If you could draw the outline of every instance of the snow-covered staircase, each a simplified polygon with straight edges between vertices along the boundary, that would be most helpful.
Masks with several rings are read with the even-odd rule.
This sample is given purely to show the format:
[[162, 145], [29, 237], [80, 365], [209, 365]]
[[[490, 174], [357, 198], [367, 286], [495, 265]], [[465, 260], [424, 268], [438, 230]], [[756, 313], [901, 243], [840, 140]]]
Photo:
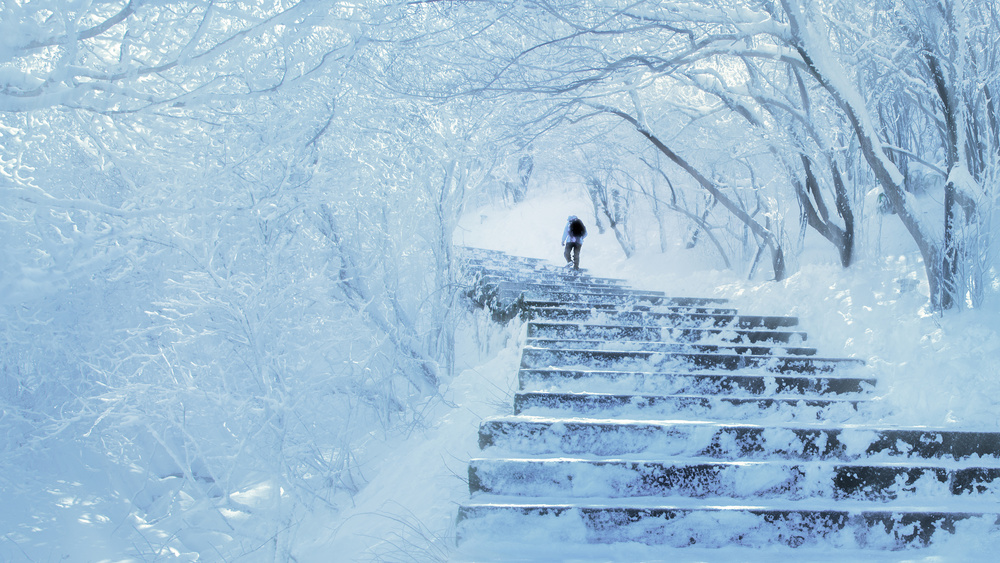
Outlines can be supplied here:
[[717, 299], [669, 298], [661, 293], [628, 289], [622, 281], [577, 274], [538, 261], [467, 248], [465, 260], [473, 301], [489, 308], [500, 321], [518, 315], [527, 320], [527, 338], [520, 365], [513, 415], [483, 420], [478, 433], [483, 456], [469, 461], [470, 500], [458, 509], [459, 541], [516, 543], [532, 537], [554, 542], [602, 544], [628, 542], [651, 545], [716, 547], [809, 546], [841, 548], [892, 549], [924, 546], [966, 524], [995, 531], [999, 528], [1000, 434], [873, 426], [866, 410], [875, 398], [873, 373], [858, 359], [825, 357], [805, 344], [807, 337], [793, 317], [742, 315]]

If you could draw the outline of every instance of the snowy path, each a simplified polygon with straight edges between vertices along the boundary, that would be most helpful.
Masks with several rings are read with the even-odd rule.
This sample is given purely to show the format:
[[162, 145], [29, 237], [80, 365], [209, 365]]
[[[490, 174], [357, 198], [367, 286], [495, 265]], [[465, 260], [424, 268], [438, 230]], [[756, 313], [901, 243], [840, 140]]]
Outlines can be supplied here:
[[[469, 462], [471, 500], [459, 507], [460, 558], [503, 560], [512, 555], [511, 546], [539, 541], [538, 561], [576, 544], [717, 548], [835, 548], [844, 552], [913, 549], [948, 541], [957, 528], [997, 530], [996, 481], [1000, 482], [1000, 433], [870, 425], [876, 413], [869, 408], [877, 378], [864, 361], [818, 356], [816, 350], [801, 345], [806, 338], [794, 317], [742, 316], [715, 300], [676, 300], [651, 292], [632, 293], [619, 282], [565, 274], [536, 262], [496, 253], [480, 253], [468, 266], [479, 275], [481, 301], [505, 319], [519, 314], [529, 320], [513, 416], [489, 418], [480, 425], [479, 442], [484, 454]], [[679, 394], [670, 387], [689, 388], [699, 377], [699, 395]], [[572, 292], [585, 292], [588, 297], [567, 299]], [[533, 559], [529, 548], [516, 556]], [[564, 278], [573, 291], [560, 287]]]

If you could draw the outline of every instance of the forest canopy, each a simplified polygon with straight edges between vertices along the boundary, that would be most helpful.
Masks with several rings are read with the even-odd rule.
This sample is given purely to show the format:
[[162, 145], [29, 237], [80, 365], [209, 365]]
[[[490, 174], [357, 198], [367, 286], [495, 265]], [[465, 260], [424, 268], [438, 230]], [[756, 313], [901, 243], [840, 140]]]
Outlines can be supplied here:
[[[782, 280], [803, 264], [804, 239], [818, 235], [844, 269], [879, 257], [877, 221], [899, 222], [924, 260], [930, 310], [945, 314], [994, 302], [998, 291], [996, 205], [1000, 189], [999, 51], [1000, 9], [995, 1], [695, 0], [681, 2], [588, 0], [295, 2], [37, 0], [4, 2], [0, 8], [0, 392], [4, 481], [26, 483], [52, 452], [71, 448], [83, 465], [121, 477], [115, 494], [127, 501], [138, 557], [184, 539], [153, 534], [170, 520], [211, 513], [215, 528], [240, 527], [220, 549], [231, 555], [270, 541], [277, 559], [291, 548], [295, 506], [331, 505], [365, 486], [363, 465], [373, 440], [420, 425], [422, 407], [453, 375], [460, 288], [453, 236], [463, 210], [482, 201], [520, 202], [542, 174], [567, 178], [590, 194], [596, 228], [612, 230], [626, 257], [649, 237], [664, 251], [671, 220], [688, 225], [687, 247], [751, 278]], [[267, 516], [251, 516], [231, 495], [272, 479]], [[170, 491], [146, 495], [152, 482]]]

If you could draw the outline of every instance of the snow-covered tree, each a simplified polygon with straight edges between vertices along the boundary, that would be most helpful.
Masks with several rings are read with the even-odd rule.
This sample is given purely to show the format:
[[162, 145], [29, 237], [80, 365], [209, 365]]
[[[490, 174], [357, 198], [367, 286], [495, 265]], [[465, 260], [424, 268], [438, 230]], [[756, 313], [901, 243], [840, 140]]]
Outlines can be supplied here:
[[[580, 118], [580, 105], [622, 118], [710, 192], [718, 188], [684, 150], [697, 142], [665, 134], [658, 126], [663, 114], [688, 113], [694, 121], [725, 111], [746, 120], [757, 147], [774, 155], [753, 164], [755, 172], [768, 177], [773, 169], [785, 170], [788, 187], [777, 201], [767, 194], [767, 222], [753, 221], [738, 206], [719, 201], [771, 250], [775, 266], [781, 264], [782, 223], [789, 211], [784, 199], [797, 202], [804, 222], [831, 241], [845, 266], [853, 261], [858, 206], [875, 181], [923, 254], [933, 305], [944, 308], [981, 301], [990, 252], [989, 222], [995, 197], [997, 119], [994, 100], [997, 79], [995, 50], [982, 49], [998, 31], [995, 2], [957, 0], [937, 3], [930, 9], [918, 2], [891, 2], [865, 6], [833, 0], [720, 3], [709, 1], [670, 5], [654, 2], [619, 3], [540, 0], [495, 4], [473, 16], [476, 6], [456, 7], [448, 16], [464, 24], [467, 59], [452, 58], [454, 74], [480, 81], [468, 91], [488, 91], [496, 95], [546, 97], [571, 120]], [[932, 200], [909, 191], [919, 182], [940, 193], [939, 212], [926, 214]], [[866, 163], [867, 174], [845, 177], [859, 157]], [[440, 2], [430, 9], [445, 13]]]
[[498, 159], [480, 125], [491, 117], [466, 106], [409, 99], [387, 87], [386, 67], [368, 62], [393, 54], [392, 15], [377, 5], [296, 3], [230, 5], [213, 1], [184, 4], [53, 2], [4, 5], [4, 71], [0, 229], [5, 237], [0, 275], [2, 401], [5, 480], [42, 479], [45, 453], [79, 449], [88, 469], [109, 475], [116, 486], [100, 493], [106, 503], [124, 503], [130, 524], [119, 527], [137, 558], [211, 548], [227, 559], [262, 549], [280, 561], [288, 558], [302, 512], [330, 510], [363, 487], [371, 440], [412, 428], [454, 365], [453, 332], [458, 313], [451, 236], [463, 205]]

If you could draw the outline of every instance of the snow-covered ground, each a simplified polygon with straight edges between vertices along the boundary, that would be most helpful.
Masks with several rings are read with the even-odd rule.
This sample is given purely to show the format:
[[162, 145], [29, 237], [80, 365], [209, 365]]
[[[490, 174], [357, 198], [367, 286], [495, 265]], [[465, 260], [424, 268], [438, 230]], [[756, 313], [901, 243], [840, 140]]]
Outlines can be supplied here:
[[[797, 315], [822, 355], [863, 357], [878, 377], [882, 419], [869, 422], [882, 425], [913, 425], [998, 431], [1000, 324], [995, 305], [940, 317], [925, 312], [926, 282], [911, 289], [902, 279], [923, 280], [918, 254], [903, 243], [880, 259], [863, 259], [848, 271], [837, 266], [833, 249], [824, 243], [808, 248], [810, 262], [781, 283], [747, 279], [743, 272], [722, 270], [710, 252], [684, 250], [680, 236], [668, 253], [660, 253], [650, 241], [643, 241], [638, 254], [626, 261], [612, 233], [598, 234], [584, 194], [571, 191], [536, 195], [520, 206], [470, 209], [455, 236], [455, 243], [562, 262], [560, 238], [567, 214], [582, 216], [591, 230], [582, 252], [582, 265], [595, 275], [625, 278], [635, 287], [676, 295], [729, 297], [743, 312]], [[297, 526], [291, 550], [298, 562], [357, 561], [462, 561], [470, 558], [454, 546], [456, 506], [468, 499], [467, 460], [479, 455], [477, 429], [482, 418], [510, 413], [523, 336], [518, 322], [499, 327], [481, 315], [471, 317], [459, 330], [460, 365], [455, 378], [424, 406], [424, 424], [407, 435], [375, 438], [363, 472], [368, 483], [356, 496], [339, 498], [339, 509], [291, 516]], [[135, 561], [124, 554], [142, 551], [123, 540], [126, 530], [147, 525], [128, 518], [130, 500], [112, 494], [119, 486], [111, 476], [80, 468], [101, 465], [80, 458], [84, 454], [69, 447], [29, 459], [33, 466], [24, 468], [37, 482], [0, 481], [5, 489], [2, 497], [0, 561]], [[971, 530], [926, 551], [882, 554], [824, 553], [776, 548], [750, 553], [740, 550], [667, 550], [633, 546], [583, 546], [555, 551], [543, 542], [530, 546], [530, 553], [540, 561], [767, 561], [791, 559], [822, 561], [967, 561], [997, 552], [999, 540]], [[188, 547], [200, 545], [199, 554], [161, 550], [155, 561], [215, 561], [209, 534], [198, 543], [201, 522], [172, 520], [168, 523]], [[883, 227], [883, 253], [891, 241], [907, 240], [888, 217]], [[239, 561], [270, 561], [274, 555], [253, 545]], [[248, 507], [266, 490], [248, 490], [239, 502]], [[157, 491], [143, 491], [153, 499]]]
[[[829, 263], [807, 264], [783, 282], [747, 281], [742, 272], [720, 270], [711, 257], [683, 249], [680, 241], [666, 254], [646, 250], [626, 261], [612, 233], [598, 234], [584, 196], [571, 191], [537, 196], [517, 207], [471, 209], [454, 237], [457, 244], [502, 250], [512, 254], [562, 261], [559, 240], [567, 215], [575, 214], [587, 220], [590, 235], [583, 246], [582, 263], [593, 275], [627, 278], [634, 287], [681, 295], [726, 297], [746, 313], [797, 315], [822, 355], [864, 358], [879, 379], [880, 418], [870, 424], [940, 427], [997, 431], [1000, 400], [1000, 368], [995, 361], [1000, 351], [1000, 319], [991, 307], [939, 317], [926, 312], [926, 288], [918, 253], [902, 242], [897, 254], [861, 262], [847, 271], [838, 266], [832, 248], [818, 246], [814, 255], [827, 254]], [[458, 504], [468, 498], [466, 471], [468, 458], [478, 455], [477, 428], [481, 418], [510, 413], [521, 338], [517, 322], [506, 328], [479, 322], [460, 330], [463, 341], [463, 369], [428, 410], [428, 427], [387, 448], [392, 451], [372, 473], [372, 480], [337, 521], [318, 530], [315, 546], [301, 552], [300, 561], [419, 561], [466, 560], [466, 555], [454, 548], [454, 519]], [[790, 559], [824, 561], [975, 561], [996, 550], [1000, 541], [970, 529], [931, 549], [898, 553], [834, 553], [778, 548], [749, 553], [740, 550], [652, 549], [639, 546], [582, 546], [572, 551], [548, 549], [544, 542], [528, 550], [539, 561], [769, 561]], [[907, 240], [893, 223], [890, 217], [882, 227], [885, 240]], [[526, 557], [523, 550], [510, 553], [510, 557]], [[914, 289], [904, 279], [921, 280]]]

